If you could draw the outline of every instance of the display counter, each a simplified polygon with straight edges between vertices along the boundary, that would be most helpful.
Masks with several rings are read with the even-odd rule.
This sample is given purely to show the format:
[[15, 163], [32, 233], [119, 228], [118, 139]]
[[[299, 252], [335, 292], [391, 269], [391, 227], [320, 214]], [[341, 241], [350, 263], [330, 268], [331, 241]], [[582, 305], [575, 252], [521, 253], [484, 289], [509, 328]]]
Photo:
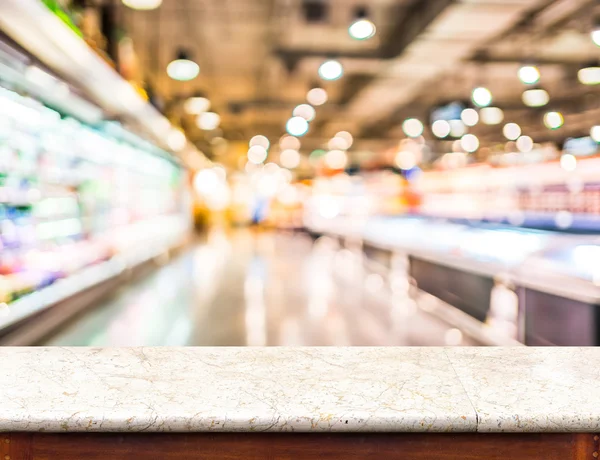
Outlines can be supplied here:
[[511, 275], [519, 296], [521, 323], [525, 325], [521, 335], [521, 341], [529, 345], [566, 345], [585, 346], [600, 345], [600, 239], [596, 237], [589, 241], [573, 242], [550, 248], [533, 255], [514, 271]]
[[7, 348], [1, 349], [0, 398], [0, 450], [4, 459], [81, 458], [124, 458], [136, 451], [135, 458], [313, 458], [323, 454], [328, 458], [371, 458], [388, 453], [390, 458], [443, 458], [463, 458], [467, 448], [471, 458], [591, 458], [598, 446], [593, 434], [600, 429], [599, 348], [331, 348]]
[[[405, 258], [405, 269], [418, 288], [475, 319], [480, 324], [499, 326], [501, 333], [528, 345], [600, 346], [600, 262], [600, 241], [596, 235], [574, 234], [518, 228], [496, 224], [469, 223], [419, 217], [399, 216], [395, 217], [371, 217], [358, 226], [352, 226], [338, 219], [321, 219], [309, 229], [316, 233], [328, 235], [356, 246], [356, 241], [361, 241], [362, 250], [367, 259], [374, 259], [391, 272], [395, 269], [390, 261], [399, 256]], [[346, 225], [346, 231], [340, 231]]]

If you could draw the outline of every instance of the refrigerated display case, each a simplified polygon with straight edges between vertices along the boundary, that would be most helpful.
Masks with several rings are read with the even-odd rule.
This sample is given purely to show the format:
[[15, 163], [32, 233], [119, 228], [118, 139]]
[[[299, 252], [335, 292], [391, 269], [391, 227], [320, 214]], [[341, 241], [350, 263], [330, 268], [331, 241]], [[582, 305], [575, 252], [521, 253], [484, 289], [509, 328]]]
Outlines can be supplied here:
[[[600, 317], [597, 313], [600, 301], [600, 240], [595, 236], [518, 228], [496, 224], [474, 223], [458, 223], [442, 219], [410, 216], [386, 217], [374, 216], [367, 219], [359, 233], [368, 258], [378, 251], [385, 253], [376, 255], [378, 261], [391, 260], [396, 256], [404, 257], [408, 262], [405, 267], [417, 287], [506, 335], [532, 345], [600, 345]], [[347, 232], [337, 232], [345, 224], [331, 220], [333, 225], [327, 226], [322, 222], [316, 232], [347, 238]]]
[[462, 310], [482, 322], [487, 321], [497, 277], [501, 276], [520, 264], [529, 256], [550, 244], [553, 238], [552, 233], [532, 230], [512, 228], [495, 225], [469, 225], [437, 219], [414, 217], [381, 218], [373, 217], [365, 227], [364, 238], [365, 243], [377, 247], [382, 247], [394, 252], [405, 254], [409, 260], [409, 271], [419, 288]]
[[65, 119], [58, 113], [34, 100], [0, 87], [0, 178], [0, 232], [2, 248], [0, 255], [0, 273], [4, 289], [0, 294], [6, 300], [14, 300], [22, 295], [66, 276], [81, 268], [119, 253], [153, 232], [142, 232], [141, 226], [156, 226], [161, 216], [181, 214], [182, 172], [176, 164], [141, 148], [120, 141], [71, 119]]
[[126, 81], [42, 3], [36, 0], [9, 0], [2, 5], [0, 44], [0, 344], [29, 344], [115, 288], [149, 261], [184, 243], [191, 226], [191, 203], [186, 170], [177, 158], [195, 158], [198, 163], [207, 161], [189, 142], [177, 155], [164, 150], [175, 128]]
[[34, 99], [0, 86], [0, 332], [76, 293], [112, 277], [164, 251], [183, 240], [189, 227], [185, 173], [181, 166], [166, 153], [130, 133], [120, 137], [121, 129], [111, 123], [92, 127], [61, 114]]
[[530, 257], [514, 271], [512, 278], [519, 296], [519, 300], [522, 329], [520, 339], [526, 344], [535, 346], [546, 345], [583, 346], [593, 346], [600, 345], [600, 238], [590, 238], [551, 247]]

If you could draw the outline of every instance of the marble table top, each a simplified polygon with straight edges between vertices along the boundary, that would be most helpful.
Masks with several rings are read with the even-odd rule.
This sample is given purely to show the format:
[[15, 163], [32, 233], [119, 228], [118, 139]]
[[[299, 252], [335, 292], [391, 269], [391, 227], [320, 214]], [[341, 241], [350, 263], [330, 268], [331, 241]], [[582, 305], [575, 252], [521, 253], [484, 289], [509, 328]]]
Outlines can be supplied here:
[[192, 432], [197, 431], [400, 432], [537, 432], [598, 431], [600, 427], [600, 349], [588, 348], [189, 348], [50, 348], [0, 348], [0, 431], [154, 431]]

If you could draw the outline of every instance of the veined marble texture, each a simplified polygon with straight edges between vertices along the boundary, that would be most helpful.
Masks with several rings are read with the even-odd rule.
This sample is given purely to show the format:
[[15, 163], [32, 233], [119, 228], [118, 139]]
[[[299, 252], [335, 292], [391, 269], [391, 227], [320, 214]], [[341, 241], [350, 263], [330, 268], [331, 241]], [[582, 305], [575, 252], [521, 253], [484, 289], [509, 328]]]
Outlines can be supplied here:
[[0, 431], [155, 431], [257, 431], [340, 432], [346, 431], [411, 432], [481, 431], [492, 432], [598, 431], [600, 427], [600, 349], [595, 348], [256, 348], [0, 348]]
[[477, 413], [478, 419], [478, 432], [597, 432], [600, 428], [600, 348], [549, 347], [539, 348], [503, 348], [479, 347], [475, 348], [447, 348], [446, 352]]
[[376, 431], [381, 432], [476, 431], [476, 418], [474, 410], [443, 349], [439, 348], [73, 348], [0, 348], [0, 431], [227, 431]]

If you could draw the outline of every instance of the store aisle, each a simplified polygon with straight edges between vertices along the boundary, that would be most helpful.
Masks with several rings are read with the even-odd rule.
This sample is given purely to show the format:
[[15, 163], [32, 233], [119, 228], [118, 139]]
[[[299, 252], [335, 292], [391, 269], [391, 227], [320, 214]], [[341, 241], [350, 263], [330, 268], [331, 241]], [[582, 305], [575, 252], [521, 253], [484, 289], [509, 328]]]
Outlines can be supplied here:
[[229, 346], [296, 345], [422, 345], [471, 344], [461, 333], [420, 310], [410, 298], [393, 293], [380, 275], [363, 273], [361, 265], [349, 250], [340, 248], [331, 240], [324, 238], [313, 242], [308, 236], [238, 230], [230, 232], [213, 231], [206, 239], [145, 278], [123, 287], [110, 299], [69, 324], [47, 341], [46, 345], [129, 346], [182, 345]]

